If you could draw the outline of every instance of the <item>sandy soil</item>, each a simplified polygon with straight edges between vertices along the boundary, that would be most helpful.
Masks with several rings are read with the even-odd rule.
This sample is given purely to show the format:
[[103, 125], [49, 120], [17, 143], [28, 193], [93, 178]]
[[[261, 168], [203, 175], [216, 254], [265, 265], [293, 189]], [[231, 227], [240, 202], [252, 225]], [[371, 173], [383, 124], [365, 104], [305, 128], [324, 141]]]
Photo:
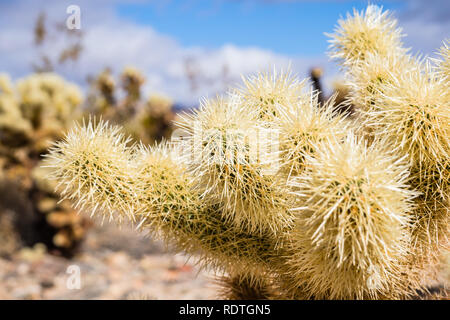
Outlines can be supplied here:
[[[47, 253], [41, 246], [23, 249], [9, 259], [0, 259], [0, 299], [209, 299], [216, 298], [216, 289], [213, 284], [213, 275], [205, 271], [199, 271], [192, 260], [186, 263], [186, 257], [169, 253], [160, 243], [138, 234], [131, 228], [125, 227], [119, 228], [111, 224], [106, 223], [101, 227], [98, 223], [91, 229], [77, 256], [70, 260]], [[79, 270], [80, 288], [76, 289], [78, 282], [74, 277]]]

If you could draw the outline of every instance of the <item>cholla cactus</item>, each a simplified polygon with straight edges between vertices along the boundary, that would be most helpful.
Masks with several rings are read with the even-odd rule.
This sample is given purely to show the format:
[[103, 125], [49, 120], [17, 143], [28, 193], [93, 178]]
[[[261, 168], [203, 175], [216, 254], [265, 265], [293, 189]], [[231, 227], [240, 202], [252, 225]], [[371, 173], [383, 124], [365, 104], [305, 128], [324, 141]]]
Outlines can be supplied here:
[[[0, 131], [10, 131], [19, 132], [25, 137], [19, 141], [22, 141], [21, 148], [25, 145], [35, 153], [42, 153], [49, 146], [49, 141], [59, 137], [62, 130], [71, 124], [80, 115], [78, 108], [82, 101], [82, 96], [78, 87], [65, 81], [60, 77], [55, 74], [48, 73], [31, 75], [18, 81], [16, 86], [14, 87], [6, 76], [2, 76], [0, 82], [1, 89], [0, 94]], [[2, 145], [18, 148], [17, 141], [12, 141], [12, 145], [8, 139], [2, 139]]]
[[[318, 92], [305, 90], [306, 82], [297, 80], [288, 73], [260, 74], [246, 79], [244, 86], [216, 99], [202, 101], [199, 109], [181, 117], [177, 139], [149, 148], [129, 142], [117, 129], [103, 122], [78, 126], [68, 133], [65, 139], [54, 146], [46, 162], [64, 197], [73, 200], [78, 207], [92, 207], [98, 212], [119, 221], [126, 217], [136, 222], [141, 229], [156, 233], [176, 248], [198, 257], [203, 266], [212, 267], [226, 278], [222, 282], [227, 298], [322, 298], [354, 299], [407, 298], [426, 288], [425, 276], [432, 260], [424, 261], [425, 251], [435, 256], [448, 233], [449, 124], [448, 113], [448, 90], [442, 77], [408, 56], [400, 41], [400, 32], [392, 18], [376, 6], [369, 6], [365, 12], [342, 22], [332, 44], [333, 56], [343, 60], [352, 82], [351, 97], [359, 109], [353, 121], [333, 111], [334, 102], [319, 103]], [[400, 70], [386, 71], [399, 66], [408, 66], [407, 73]], [[358, 123], [366, 130], [354, 130]]]
[[116, 103], [115, 91], [116, 87], [116, 83], [109, 69], [106, 69], [99, 74], [96, 78], [91, 80], [91, 91], [87, 98], [91, 113], [99, 114], [103, 114], [110, 111]]
[[19, 235], [16, 231], [17, 228], [14, 223], [13, 215], [11, 211], [0, 210], [0, 240], [2, 245], [0, 247], [0, 257], [8, 256], [15, 252], [19, 249], [19, 245], [21, 241]]
[[126, 132], [134, 138], [142, 141], [147, 144], [161, 141], [164, 138], [169, 138], [173, 128], [171, 121], [174, 119], [173, 105], [173, 101], [166, 97], [156, 94], [151, 95], [148, 99], [144, 99], [141, 90], [145, 80], [140, 71], [133, 67], [125, 67], [121, 73], [117, 82], [121, 86], [116, 86], [116, 81], [109, 69], [104, 70], [96, 78], [91, 80], [91, 86], [87, 101], [88, 111], [92, 114], [101, 118], [124, 126]]
[[384, 94], [381, 88], [394, 82], [399, 74], [407, 74], [415, 69], [414, 61], [406, 55], [394, 55], [382, 56], [375, 54], [369, 53], [365, 60], [351, 68], [348, 75], [352, 93], [350, 96], [350, 102], [361, 110], [366, 111], [370, 109], [374, 105], [379, 105], [379, 99]]
[[450, 145], [450, 100], [448, 96], [448, 86], [444, 84], [443, 80], [433, 76], [430, 66], [425, 66], [423, 72], [421, 68], [407, 74], [398, 76], [393, 83], [381, 87], [383, 91], [378, 103], [374, 104], [369, 111], [364, 114], [367, 127], [371, 128], [375, 134], [381, 134], [390, 138], [392, 144], [400, 149], [400, 153], [409, 155], [412, 174], [414, 178], [413, 186], [420, 191], [422, 195], [418, 198], [417, 221], [417, 245], [424, 251], [421, 257], [429, 257], [431, 253], [437, 251], [425, 249], [447, 242], [449, 228], [449, 213]]
[[152, 94], [148, 99], [136, 116], [134, 120], [126, 128], [133, 136], [139, 138], [143, 143], [150, 144], [161, 141], [163, 139], [169, 139], [172, 132], [172, 122], [175, 117], [173, 110], [173, 101], [167, 97], [163, 96], [164, 95]]
[[2, 184], [20, 184], [15, 193], [23, 193], [23, 199], [29, 207], [33, 219], [25, 219], [26, 214], [20, 209], [14, 207], [2, 199], [0, 206], [11, 209], [17, 219], [27, 226], [26, 231], [18, 230], [22, 238], [28, 238], [27, 232], [33, 234], [33, 240], [23, 242], [29, 246], [36, 242], [44, 242], [50, 250], [57, 249], [59, 253], [70, 256], [74, 253], [86, 230], [86, 218], [77, 215], [73, 209], [65, 203], [58, 203], [58, 197], [54, 192], [53, 187], [49, 189], [43, 181], [43, 176], [37, 167], [41, 156], [46, 150], [52, 140], [59, 138], [63, 130], [68, 127], [79, 114], [78, 108], [82, 101], [81, 93], [78, 87], [65, 81], [56, 74], [34, 74], [18, 81], [14, 87], [7, 77], [1, 76], [0, 83], [2, 89], [0, 93], [0, 159], [2, 173], [0, 179]]
[[[411, 167], [412, 187], [421, 193], [416, 199], [416, 209], [413, 214], [412, 244], [415, 249], [413, 258], [429, 265], [436, 261], [439, 254], [439, 248], [448, 246], [449, 218], [450, 138], [450, 102], [446, 69], [448, 49], [445, 43], [441, 51], [442, 60], [438, 60], [437, 67], [433, 69], [428, 61], [421, 61], [409, 57], [399, 41], [390, 44], [390, 50], [381, 52], [361, 46], [353, 51], [355, 56], [365, 57], [356, 61], [347, 55], [345, 47], [347, 39], [335, 36], [333, 41], [334, 57], [347, 59], [344, 64], [348, 66], [348, 76], [352, 85], [351, 100], [361, 108], [358, 110], [363, 127], [372, 136], [382, 136], [388, 139], [388, 143], [402, 155], [407, 157]], [[392, 39], [399, 37], [399, 31], [392, 28], [375, 38]], [[374, 24], [366, 18], [364, 23], [368, 29]], [[385, 16], [377, 9], [379, 17]], [[360, 20], [357, 12], [355, 18], [349, 18]], [[345, 32], [339, 29], [338, 34]], [[395, 26], [393, 20], [389, 24]]]
[[361, 62], [367, 58], [368, 52], [381, 56], [404, 54], [408, 51], [402, 47], [401, 37], [403, 37], [401, 28], [397, 28], [397, 21], [390, 15], [389, 11], [382, 11], [382, 8], [374, 5], [369, 5], [365, 11], [359, 12], [355, 9], [352, 17], [349, 13], [345, 20], [339, 20], [339, 24], [334, 34], [328, 35], [331, 37], [330, 56], [335, 59], [337, 59], [345, 66], [352, 66]]
[[287, 284], [295, 297], [299, 287], [307, 297], [340, 299], [351, 298], [357, 299], [386, 297], [399, 298], [409, 286], [404, 276], [407, 270], [406, 258], [410, 247], [409, 230], [415, 192], [408, 190], [408, 169], [407, 162], [384, 150], [384, 141], [370, 145], [350, 134], [343, 140], [329, 140], [317, 147], [314, 157], [306, 156], [308, 169], [290, 182], [293, 188], [300, 211], [292, 237], [290, 253], [287, 258]]
[[77, 185], [70, 185], [64, 180], [59, 183], [64, 187], [60, 193], [64, 196], [71, 191], [69, 199], [78, 198], [75, 207], [81, 209], [88, 203], [95, 203], [94, 212], [97, 207], [103, 212], [114, 213], [118, 212], [125, 213], [129, 212], [136, 196], [131, 180], [131, 168], [130, 159], [133, 155], [126, 145], [129, 140], [125, 139], [123, 134], [118, 134], [118, 128], [110, 127], [103, 123], [95, 126], [90, 122], [84, 131], [76, 127], [70, 131], [65, 140], [57, 142], [55, 147], [51, 148], [49, 158], [53, 160], [54, 166], [58, 167], [57, 175], [63, 172]]
[[130, 104], [131, 103], [140, 99], [141, 95], [140, 90], [145, 81], [145, 79], [138, 69], [133, 67], [129, 66], [125, 67], [121, 75], [122, 85], [127, 94], [127, 98]]
[[80, 90], [74, 85], [66, 82], [56, 74], [48, 73], [43, 74], [34, 74], [19, 81], [17, 85], [17, 89], [21, 104], [20, 108], [25, 119], [29, 120], [35, 129], [43, 128], [56, 127], [59, 129], [64, 128], [68, 123], [73, 121], [76, 108], [82, 103], [82, 96]]
[[328, 141], [330, 138], [337, 139], [345, 137], [348, 131], [348, 121], [341, 115], [337, 114], [334, 108], [334, 97], [322, 105], [319, 105], [319, 98], [317, 92], [311, 91], [296, 102], [285, 105], [277, 105], [274, 109], [278, 115], [274, 122], [279, 130], [280, 148], [282, 165], [288, 176], [301, 174], [305, 166], [305, 157], [310, 156], [314, 154], [317, 143], [324, 141]]
[[200, 193], [196, 192], [188, 172], [182, 165], [183, 161], [177, 160], [179, 153], [163, 144], [155, 149], [140, 150], [138, 160], [138, 172], [135, 178], [140, 179], [141, 192], [148, 190], [155, 190], [158, 196], [146, 197], [139, 201], [142, 209], [138, 216], [143, 218], [142, 227], [154, 229], [171, 243], [189, 253], [194, 254], [200, 251], [206, 264], [220, 269], [235, 270], [240, 273], [246, 273], [249, 269], [254, 271], [259, 268], [261, 273], [268, 268], [267, 264], [276, 250], [274, 240], [237, 229], [224, 218], [219, 205], [212, 203], [204, 203]]
[[220, 288], [219, 293], [219, 298], [231, 300], [265, 300], [272, 299], [278, 296], [279, 292], [274, 288], [270, 277], [257, 277], [246, 274], [232, 274], [223, 277], [219, 277], [216, 282]]
[[166, 114], [172, 110], [173, 106], [173, 101], [169, 98], [165, 96], [156, 94], [152, 94], [148, 99], [147, 102], [148, 108], [148, 112], [153, 114], [156, 116], [161, 116]]
[[[18, 103], [12, 83], [8, 75], [4, 74], [0, 74], [0, 133], [3, 144], [13, 145], [25, 139], [27, 139], [31, 131], [31, 124], [27, 120], [23, 118], [21, 111], [18, 107]], [[19, 139], [20, 136], [23, 139]]]
[[[275, 235], [285, 228], [290, 222], [292, 218], [287, 206], [288, 202], [282, 181], [273, 173], [273, 155], [269, 151], [274, 149], [272, 132], [258, 123], [258, 119], [261, 114], [259, 109], [249, 107], [247, 101], [243, 102], [241, 96], [232, 96], [228, 98], [221, 98], [211, 101], [204, 101], [194, 114], [185, 116], [181, 126], [186, 132], [188, 137], [188, 144], [191, 150], [188, 169], [193, 178], [194, 187], [201, 193], [204, 200], [212, 204], [218, 203], [225, 218], [243, 230], [260, 233], [270, 232]], [[266, 157], [259, 156], [266, 151]]]
[[133, 146], [129, 147], [122, 134], [118, 133], [118, 128], [110, 126], [102, 122], [95, 126], [90, 123], [84, 127], [76, 127], [67, 135], [65, 140], [56, 144], [49, 156], [49, 164], [53, 169], [53, 176], [59, 180], [62, 195], [70, 199], [77, 199], [76, 206], [81, 207], [90, 206], [117, 219], [128, 217], [146, 230], [151, 229], [178, 248], [193, 254], [200, 251], [209, 265], [228, 266], [242, 271], [248, 269], [252, 265], [267, 264], [267, 258], [274, 253], [274, 243], [267, 239], [236, 230], [229, 225], [221, 215], [218, 206], [206, 204], [201, 200], [199, 192], [194, 192], [189, 178], [180, 161], [176, 161], [177, 152], [164, 145], [151, 149]]
[[[434, 77], [429, 66], [425, 66], [424, 71], [420, 67], [406, 74], [397, 76], [393, 82], [381, 86], [382, 94], [366, 113], [362, 114], [366, 117], [366, 125], [378, 132], [382, 132], [384, 136], [392, 138], [395, 145], [402, 149], [402, 153], [409, 155], [409, 159], [420, 176], [418, 188], [427, 196], [434, 196], [433, 190], [443, 197], [446, 193], [444, 189], [448, 186], [450, 174], [448, 166], [450, 154], [450, 109], [448, 108], [450, 101], [447, 94], [448, 88], [442, 81]], [[438, 179], [433, 182], [427, 179]]]
[[236, 91], [249, 107], [259, 110], [259, 118], [270, 121], [273, 120], [276, 115], [276, 109], [277, 105], [290, 105], [295, 104], [302, 95], [302, 91], [305, 85], [305, 81], [300, 82], [289, 72], [281, 72], [277, 74], [276, 68], [271, 74], [263, 73], [259, 73], [244, 80], [244, 86]]
[[[40, 225], [38, 229], [44, 229], [37, 231], [43, 234], [38, 237], [44, 237], [41, 241], [45, 243], [50, 251], [57, 249], [57, 252], [67, 257], [73, 256], [77, 251], [91, 224], [90, 220], [78, 213], [72, 206], [69, 200], [60, 201], [57, 194], [54, 193], [55, 185], [54, 181], [49, 181], [46, 177], [48, 173], [44, 168], [38, 166], [32, 169], [31, 175], [33, 180], [34, 186], [29, 192], [30, 199], [35, 207], [35, 209], [40, 217], [38, 220]], [[43, 240], [47, 238], [48, 236], [48, 240]]]

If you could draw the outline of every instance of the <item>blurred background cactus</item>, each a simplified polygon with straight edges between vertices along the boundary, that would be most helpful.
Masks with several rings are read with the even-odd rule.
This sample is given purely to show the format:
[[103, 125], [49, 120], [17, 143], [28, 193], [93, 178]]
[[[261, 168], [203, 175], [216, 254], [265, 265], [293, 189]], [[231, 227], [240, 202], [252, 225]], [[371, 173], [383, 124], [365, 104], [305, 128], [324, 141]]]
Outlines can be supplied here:
[[[0, 150], [1, 179], [6, 188], [14, 182], [17, 186], [17, 192], [22, 193], [30, 204], [30, 226], [27, 230], [34, 236], [20, 234], [20, 228], [13, 228], [9, 231], [5, 231], [5, 237], [8, 232], [19, 232], [17, 239], [28, 238], [33, 240], [26, 241], [21, 245], [30, 245], [41, 241], [49, 249], [69, 257], [75, 253], [90, 223], [88, 218], [77, 214], [68, 201], [59, 201], [59, 196], [54, 193], [55, 186], [46, 179], [46, 170], [42, 168], [40, 162], [42, 155], [46, 153], [51, 143], [60, 139], [65, 131], [78, 119], [88, 112], [101, 118], [124, 124], [129, 134], [147, 143], [151, 143], [170, 137], [174, 114], [172, 110], [173, 102], [168, 98], [155, 94], [145, 99], [140, 91], [145, 78], [134, 68], [128, 67], [121, 73], [120, 80], [122, 92], [117, 92], [114, 80], [109, 69], [102, 72], [92, 83], [91, 91], [85, 103], [80, 88], [52, 73], [36, 73], [19, 80], [14, 85], [7, 74], [0, 74], [0, 133], [1, 137]], [[9, 210], [8, 216], [14, 213], [14, 218], [3, 217], [5, 226], [11, 225], [10, 220], [20, 220], [21, 209], [13, 209], [14, 201], [8, 201], [6, 196], [1, 203], [4, 210]], [[116, 94], [123, 98], [116, 98]]]
[[[0, 143], [2, 197], [1, 205], [3, 212], [9, 212], [10, 220], [14, 223], [9, 230], [3, 232], [15, 234], [17, 242], [16, 247], [38, 243], [44, 243], [48, 250], [70, 257], [76, 250], [83, 236], [88, 223], [87, 218], [77, 215], [67, 202], [58, 203], [59, 198], [47, 181], [39, 168], [42, 154], [46, 152], [52, 141], [59, 139], [62, 133], [75, 120], [81, 115], [82, 94], [79, 88], [73, 84], [67, 82], [55, 74], [49, 73], [38, 73], [19, 80], [14, 86], [8, 79], [6, 75], [2, 75], [3, 83], [0, 95], [0, 117], [5, 120], [0, 127], [1, 139]], [[18, 223], [26, 226], [19, 228]], [[11, 250], [5, 250], [12, 254]]]
[[[176, 139], [149, 148], [130, 142], [125, 131], [107, 122], [90, 122], [75, 126], [52, 147], [45, 163], [64, 198], [73, 201], [77, 208], [91, 208], [97, 213], [121, 222], [127, 219], [136, 223], [142, 230], [159, 236], [177, 249], [197, 257], [201, 265], [219, 273], [224, 298], [351, 299], [405, 299], [426, 293], [432, 283], [441, 256], [448, 250], [450, 153], [450, 97], [448, 87], [448, 46], [444, 44], [439, 61], [421, 60], [410, 55], [401, 42], [402, 34], [390, 13], [370, 4], [367, 9], [340, 20], [335, 33], [331, 34], [330, 56], [339, 61], [346, 76], [345, 100], [336, 105], [336, 93], [326, 100], [320, 91], [318, 70], [312, 71], [313, 90], [289, 72], [262, 73], [246, 78], [242, 86], [214, 99], [204, 99], [198, 110], [179, 117]], [[125, 105], [132, 105], [137, 101], [143, 77], [128, 68], [121, 77], [126, 92]], [[146, 105], [160, 104], [164, 111], [170, 103], [153, 98]], [[350, 106], [354, 109], [351, 116], [345, 112]], [[447, 295], [444, 289], [438, 296]]]
[[170, 135], [173, 116], [171, 100], [154, 94], [146, 101], [140, 89], [146, 78], [134, 67], [126, 67], [120, 76], [118, 88], [110, 70], [106, 69], [91, 81], [91, 89], [85, 102], [81, 88], [50, 71], [70, 60], [75, 64], [82, 51], [80, 32], [68, 32], [68, 44], [59, 54], [59, 58], [52, 60], [52, 52], [46, 52], [43, 45], [52, 38], [65, 38], [66, 27], [56, 24], [53, 29], [43, 12], [36, 21], [34, 32], [34, 44], [40, 52], [40, 62], [32, 65], [36, 72], [13, 83], [8, 75], [4, 73], [0, 74], [0, 180], [2, 195], [0, 200], [1, 216], [0, 221], [1, 253], [6, 256], [11, 255], [24, 246], [32, 246], [37, 243], [43, 244], [49, 252], [71, 258], [78, 250], [87, 230], [92, 223], [88, 217], [80, 215], [71, 206], [70, 201], [60, 201], [59, 195], [55, 193], [55, 183], [50, 183], [46, 177], [49, 171], [41, 167], [41, 159], [53, 142], [59, 140], [70, 126], [88, 112], [99, 117], [120, 123], [125, 123], [130, 134], [148, 143], [158, 141]]
[[142, 86], [145, 82], [145, 78], [135, 67], [127, 66], [120, 74], [119, 79], [115, 79], [110, 69], [106, 69], [97, 76], [89, 78], [90, 88], [86, 103], [87, 107], [86, 111], [101, 118], [124, 126], [127, 133], [147, 144], [160, 141], [164, 138], [169, 138], [172, 132], [173, 128], [172, 122], [175, 118], [175, 113], [173, 109], [174, 102], [168, 97], [154, 93], [146, 98], [142, 92]]

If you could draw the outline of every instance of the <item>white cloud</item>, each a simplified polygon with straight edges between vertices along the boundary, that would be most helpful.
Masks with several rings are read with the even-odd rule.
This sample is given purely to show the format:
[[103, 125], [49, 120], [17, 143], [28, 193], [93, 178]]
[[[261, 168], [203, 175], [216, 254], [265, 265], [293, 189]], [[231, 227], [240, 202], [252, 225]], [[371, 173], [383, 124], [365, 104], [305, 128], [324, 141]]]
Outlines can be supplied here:
[[[87, 32], [84, 40], [85, 50], [79, 63], [84, 67], [76, 71], [82, 73], [98, 71], [108, 66], [112, 67], [117, 71], [129, 64], [136, 66], [146, 74], [147, 78], [146, 88], [151, 91], [163, 92], [182, 102], [189, 103], [195, 103], [201, 95], [213, 94], [223, 89], [223, 83], [217, 80], [223, 77], [225, 67], [228, 82], [237, 81], [241, 74], [246, 74], [275, 65], [279, 67], [287, 67], [291, 61], [293, 70], [305, 70], [320, 59], [310, 59], [292, 58], [257, 48], [242, 48], [229, 44], [216, 49], [196, 48], [186, 48], [181, 46], [171, 38], [156, 32], [148, 26], [138, 26], [124, 21], [119, 24], [111, 23], [94, 26]], [[199, 90], [193, 93], [187, 80], [185, 69], [185, 59], [193, 59], [193, 65], [200, 79]]]
[[[141, 70], [147, 77], [145, 88], [148, 92], [160, 92], [169, 95], [179, 102], [190, 104], [196, 103], [201, 95], [212, 95], [223, 89], [224, 83], [219, 80], [210, 85], [210, 79], [222, 79], [225, 67], [227, 84], [238, 82], [241, 74], [246, 74], [275, 66], [285, 67], [291, 64], [293, 72], [298, 72], [300, 77], [305, 77], [310, 67], [319, 65], [326, 68], [326, 79], [332, 79], [337, 72], [336, 67], [328, 62], [325, 55], [315, 57], [287, 56], [259, 48], [247, 48], [226, 44], [219, 48], [185, 47], [168, 35], [161, 34], [149, 26], [136, 24], [117, 16], [114, 7], [118, 1], [96, 1], [82, 0], [77, 2], [81, 8], [84, 51], [76, 65], [68, 65], [56, 70], [68, 78], [83, 84], [87, 75], [96, 73], [108, 66], [118, 73], [125, 65], [132, 64]], [[73, 1], [39, 1], [23, 0], [18, 2], [0, 3], [0, 71], [7, 71], [15, 77], [23, 76], [31, 71], [31, 63], [37, 52], [33, 49], [32, 28], [38, 13], [44, 10], [52, 21], [63, 21], [67, 17], [66, 8]], [[425, 53], [429, 53], [439, 46], [442, 39], [449, 37], [450, 23], [449, 15], [450, 2], [439, 0], [418, 1], [414, 0], [406, 3], [406, 9], [402, 12], [397, 13], [401, 25], [408, 34], [405, 44]], [[198, 91], [192, 93], [185, 73], [185, 63], [186, 59], [193, 59], [193, 64], [203, 80]], [[59, 42], [53, 42], [48, 45], [47, 51], [57, 53], [63, 44]]]
[[400, 24], [407, 36], [404, 41], [407, 47], [412, 47], [413, 52], [419, 52], [425, 54], [431, 54], [442, 45], [443, 40], [450, 37], [450, 1], [446, 0], [429, 0], [425, 1], [419, 0], [411, 0], [406, 2], [406, 10], [398, 14]]
[[[286, 67], [292, 63], [292, 70], [301, 72], [300, 76], [307, 76], [303, 74], [314, 64], [326, 64], [326, 58], [312, 58], [290, 57], [259, 48], [244, 48], [229, 44], [213, 49], [198, 47], [183, 47], [169, 36], [158, 33], [149, 26], [138, 25], [130, 21], [118, 18], [113, 12], [111, 2], [81, 1], [83, 40], [83, 50], [80, 60], [74, 65], [68, 65], [56, 70], [68, 78], [83, 84], [87, 74], [94, 74], [106, 67], [112, 67], [117, 73], [126, 65], [133, 65], [140, 69], [147, 77], [145, 88], [149, 91], [161, 92], [169, 95], [179, 102], [190, 104], [197, 103], [199, 96], [212, 95], [224, 88], [223, 82], [215, 81], [211, 84], [212, 80], [223, 78], [225, 68], [227, 83], [237, 82], [241, 75], [272, 67]], [[41, 7], [30, 1], [23, 1], [13, 5], [0, 4], [0, 11], [6, 16], [13, 17], [12, 23], [0, 23], [0, 55], [7, 58], [0, 60], [0, 71], [8, 71], [15, 77], [24, 75], [30, 71], [30, 64], [36, 52], [32, 48], [32, 26], [39, 12], [43, 9], [52, 20], [64, 21], [66, 16], [65, 11], [68, 2], [52, 1]], [[193, 93], [187, 80], [185, 69], [186, 59], [191, 59], [202, 80], [197, 91]], [[63, 44], [55, 42], [47, 46], [47, 52], [58, 52]]]

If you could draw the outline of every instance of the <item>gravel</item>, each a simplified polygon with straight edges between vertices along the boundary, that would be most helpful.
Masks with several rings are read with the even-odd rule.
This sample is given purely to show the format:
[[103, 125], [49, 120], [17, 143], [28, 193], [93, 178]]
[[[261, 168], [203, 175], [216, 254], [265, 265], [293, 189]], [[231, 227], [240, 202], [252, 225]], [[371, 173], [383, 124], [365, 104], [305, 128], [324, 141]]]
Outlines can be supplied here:
[[9, 258], [0, 258], [0, 299], [211, 299], [216, 298], [217, 288], [214, 287], [213, 274], [198, 268], [192, 260], [182, 255], [175, 255], [167, 251], [161, 243], [141, 235], [130, 227], [117, 227], [108, 223], [96, 223], [90, 231], [78, 254], [71, 260], [48, 253], [42, 245], [37, 245], [32, 248], [24, 248]]

